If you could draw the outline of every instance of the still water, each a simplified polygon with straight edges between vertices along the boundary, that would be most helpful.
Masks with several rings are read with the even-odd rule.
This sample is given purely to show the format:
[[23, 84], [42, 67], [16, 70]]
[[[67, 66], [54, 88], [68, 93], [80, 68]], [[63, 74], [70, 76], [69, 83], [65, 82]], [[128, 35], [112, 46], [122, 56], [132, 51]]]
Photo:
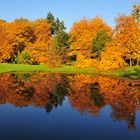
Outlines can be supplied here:
[[122, 79], [99, 76], [73, 75], [58, 74], [42, 73], [18, 73], [14, 74], [1, 74], [0, 77], [0, 140], [72, 140], [136, 140], [140, 139], [140, 81], [136, 80]]

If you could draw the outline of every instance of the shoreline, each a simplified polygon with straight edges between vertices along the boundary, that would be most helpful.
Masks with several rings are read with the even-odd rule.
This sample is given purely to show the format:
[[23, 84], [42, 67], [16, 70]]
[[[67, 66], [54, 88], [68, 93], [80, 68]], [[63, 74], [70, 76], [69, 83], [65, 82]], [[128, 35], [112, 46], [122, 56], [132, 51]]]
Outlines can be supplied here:
[[94, 68], [77, 68], [73, 66], [69, 66], [53, 67], [48, 67], [44, 65], [33, 65], [21, 64], [17, 64], [1, 63], [0, 66], [0, 74], [6, 73], [21, 72], [43, 72], [56, 73], [73, 74], [80, 74], [89, 75], [93, 75], [97, 76], [98, 75], [107, 76], [125, 78], [136, 79], [140, 79], [140, 67], [138, 66], [128, 67], [122, 68], [115, 70], [113, 70], [102, 72], [99, 71]]

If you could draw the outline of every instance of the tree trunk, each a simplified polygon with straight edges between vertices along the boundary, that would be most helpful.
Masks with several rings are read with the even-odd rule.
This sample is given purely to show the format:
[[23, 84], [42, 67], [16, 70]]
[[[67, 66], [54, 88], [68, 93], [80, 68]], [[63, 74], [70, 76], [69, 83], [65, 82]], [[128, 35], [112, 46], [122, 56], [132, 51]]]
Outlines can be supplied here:
[[130, 56], [130, 68], [132, 65], [132, 60]]
[[137, 66], [139, 66], [139, 55], [137, 58]]

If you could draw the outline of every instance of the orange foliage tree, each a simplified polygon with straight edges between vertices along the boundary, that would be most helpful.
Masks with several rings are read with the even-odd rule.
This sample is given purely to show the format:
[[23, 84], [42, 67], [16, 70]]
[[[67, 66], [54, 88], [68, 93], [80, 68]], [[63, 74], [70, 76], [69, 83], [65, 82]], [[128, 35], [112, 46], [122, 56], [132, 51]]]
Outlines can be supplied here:
[[130, 66], [132, 66], [132, 61], [138, 60], [137, 61], [137, 66], [139, 62], [140, 52], [140, 30], [139, 25], [136, 21], [135, 23], [135, 18], [132, 16], [120, 16], [120, 17], [116, 19], [117, 24], [115, 30], [115, 40], [117, 40], [117, 41], [116, 45], [121, 49], [125, 50], [124, 53], [125, 60], [128, 59], [130, 63]]
[[70, 32], [70, 41], [69, 39], [71, 46], [70, 44], [70, 48], [71, 50], [70, 55], [75, 55], [77, 60], [77, 65], [82, 66], [84, 66], [84, 63], [82, 63], [82, 60], [87, 59], [91, 59], [92, 55], [92, 44], [93, 40], [96, 36], [97, 32], [102, 31], [106, 31], [110, 36], [111, 34], [111, 29], [100, 17], [96, 17], [96, 18], [90, 20], [85, 18], [80, 21], [75, 23], [72, 28]]
[[47, 62], [47, 58], [46, 55], [49, 44], [50, 46], [51, 34], [51, 28], [49, 24], [46, 20], [37, 20], [34, 24], [35, 32], [34, 30], [35, 39], [34, 43], [29, 45], [25, 50], [26, 51], [30, 54], [31, 57], [33, 62], [39, 63], [43, 63]]
[[134, 65], [139, 64], [140, 54], [140, 31], [138, 23], [135, 22], [135, 18], [131, 16], [120, 16], [120, 17], [116, 19], [116, 26], [114, 30], [113, 40], [111, 43], [107, 44], [105, 49], [102, 53], [101, 58], [101, 60], [98, 66], [100, 70], [104, 70], [115, 69], [122, 67], [123, 67], [127, 64], [125, 63], [129, 63], [130, 66]]
[[116, 47], [114, 42], [110, 42], [112, 43], [107, 44], [104, 50], [101, 54], [101, 59], [98, 64], [97, 67], [99, 70], [104, 71], [115, 69], [117, 69], [125, 66], [126, 65], [127, 65], [123, 58], [123, 53], [122, 51], [124, 50], [120, 51], [121, 50], [117, 47]]
[[7, 34], [11, 47], [13, 49], [15, 56], [18, 52], [22, 52], [26, 46], [28, 46], [29, 43], [33, 43], [34, 41], [34, 29], [31, 23], [31, 22], [26, 19], [24, 19], [20, 18], [22, 19], [17, 19], [14, 21], [10, 23], [9, 24], [7, 30]]
[[3, 62], [8, 62], [10, 60], [11, 56], [12, 54], [13, 56], [13, 51], [10, 45], [10, 43], [8, 39], [7, 33], [7, 29], [8, 23], [2, 20], [0, 20], [0, 63]]
[[131, 66], [140, 64], [140, 15], [140, 6], [135, 4], [131, 13], [131, 16], [126, 16], [122, 15], [116, 19], [116, 26], [113, 31], [104, 21], [103, 19], [98, 16], [92, 19], [88, 19], [84, 18], [81, 20], [75, 23], [71, 29], [69, 34], [65, 32], [64, 22], [54, 18], [54, 16], [49, 12], [46, 19], [39, 19], [35, 21], [30, 21], [26, 19], [17, 19], [12, 22], [7, 22], [3, 20], [0, 20], [0, 62], [4, 62], [27, 63], [31, 64], [36, 63], [46, 63], [50, 66], [59, 66], [65, 63], [70, 64], [74, 63], [68, 63], [68, 55], [71, 56], [70, 59], [75, 61], [75, 67], [95, 67], [101, 70], [108, 70], [115, 69], [129, 65]]

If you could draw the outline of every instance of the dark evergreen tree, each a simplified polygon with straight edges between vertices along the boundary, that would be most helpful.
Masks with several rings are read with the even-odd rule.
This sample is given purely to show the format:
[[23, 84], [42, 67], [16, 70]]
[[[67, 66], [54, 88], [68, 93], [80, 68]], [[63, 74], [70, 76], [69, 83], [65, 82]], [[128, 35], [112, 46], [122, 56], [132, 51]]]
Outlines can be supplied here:
[[66, 28], [63, 21], [60, 21], [59, 18], [55, 18], [55, 16], [50, 12], [49, 12], [46, 19], [48, 22], [49, 24], [50, 22], [51, 28], [51, 34], [54, 35], [59, 34], [57, 33], [61, 32], [66, 29]]

